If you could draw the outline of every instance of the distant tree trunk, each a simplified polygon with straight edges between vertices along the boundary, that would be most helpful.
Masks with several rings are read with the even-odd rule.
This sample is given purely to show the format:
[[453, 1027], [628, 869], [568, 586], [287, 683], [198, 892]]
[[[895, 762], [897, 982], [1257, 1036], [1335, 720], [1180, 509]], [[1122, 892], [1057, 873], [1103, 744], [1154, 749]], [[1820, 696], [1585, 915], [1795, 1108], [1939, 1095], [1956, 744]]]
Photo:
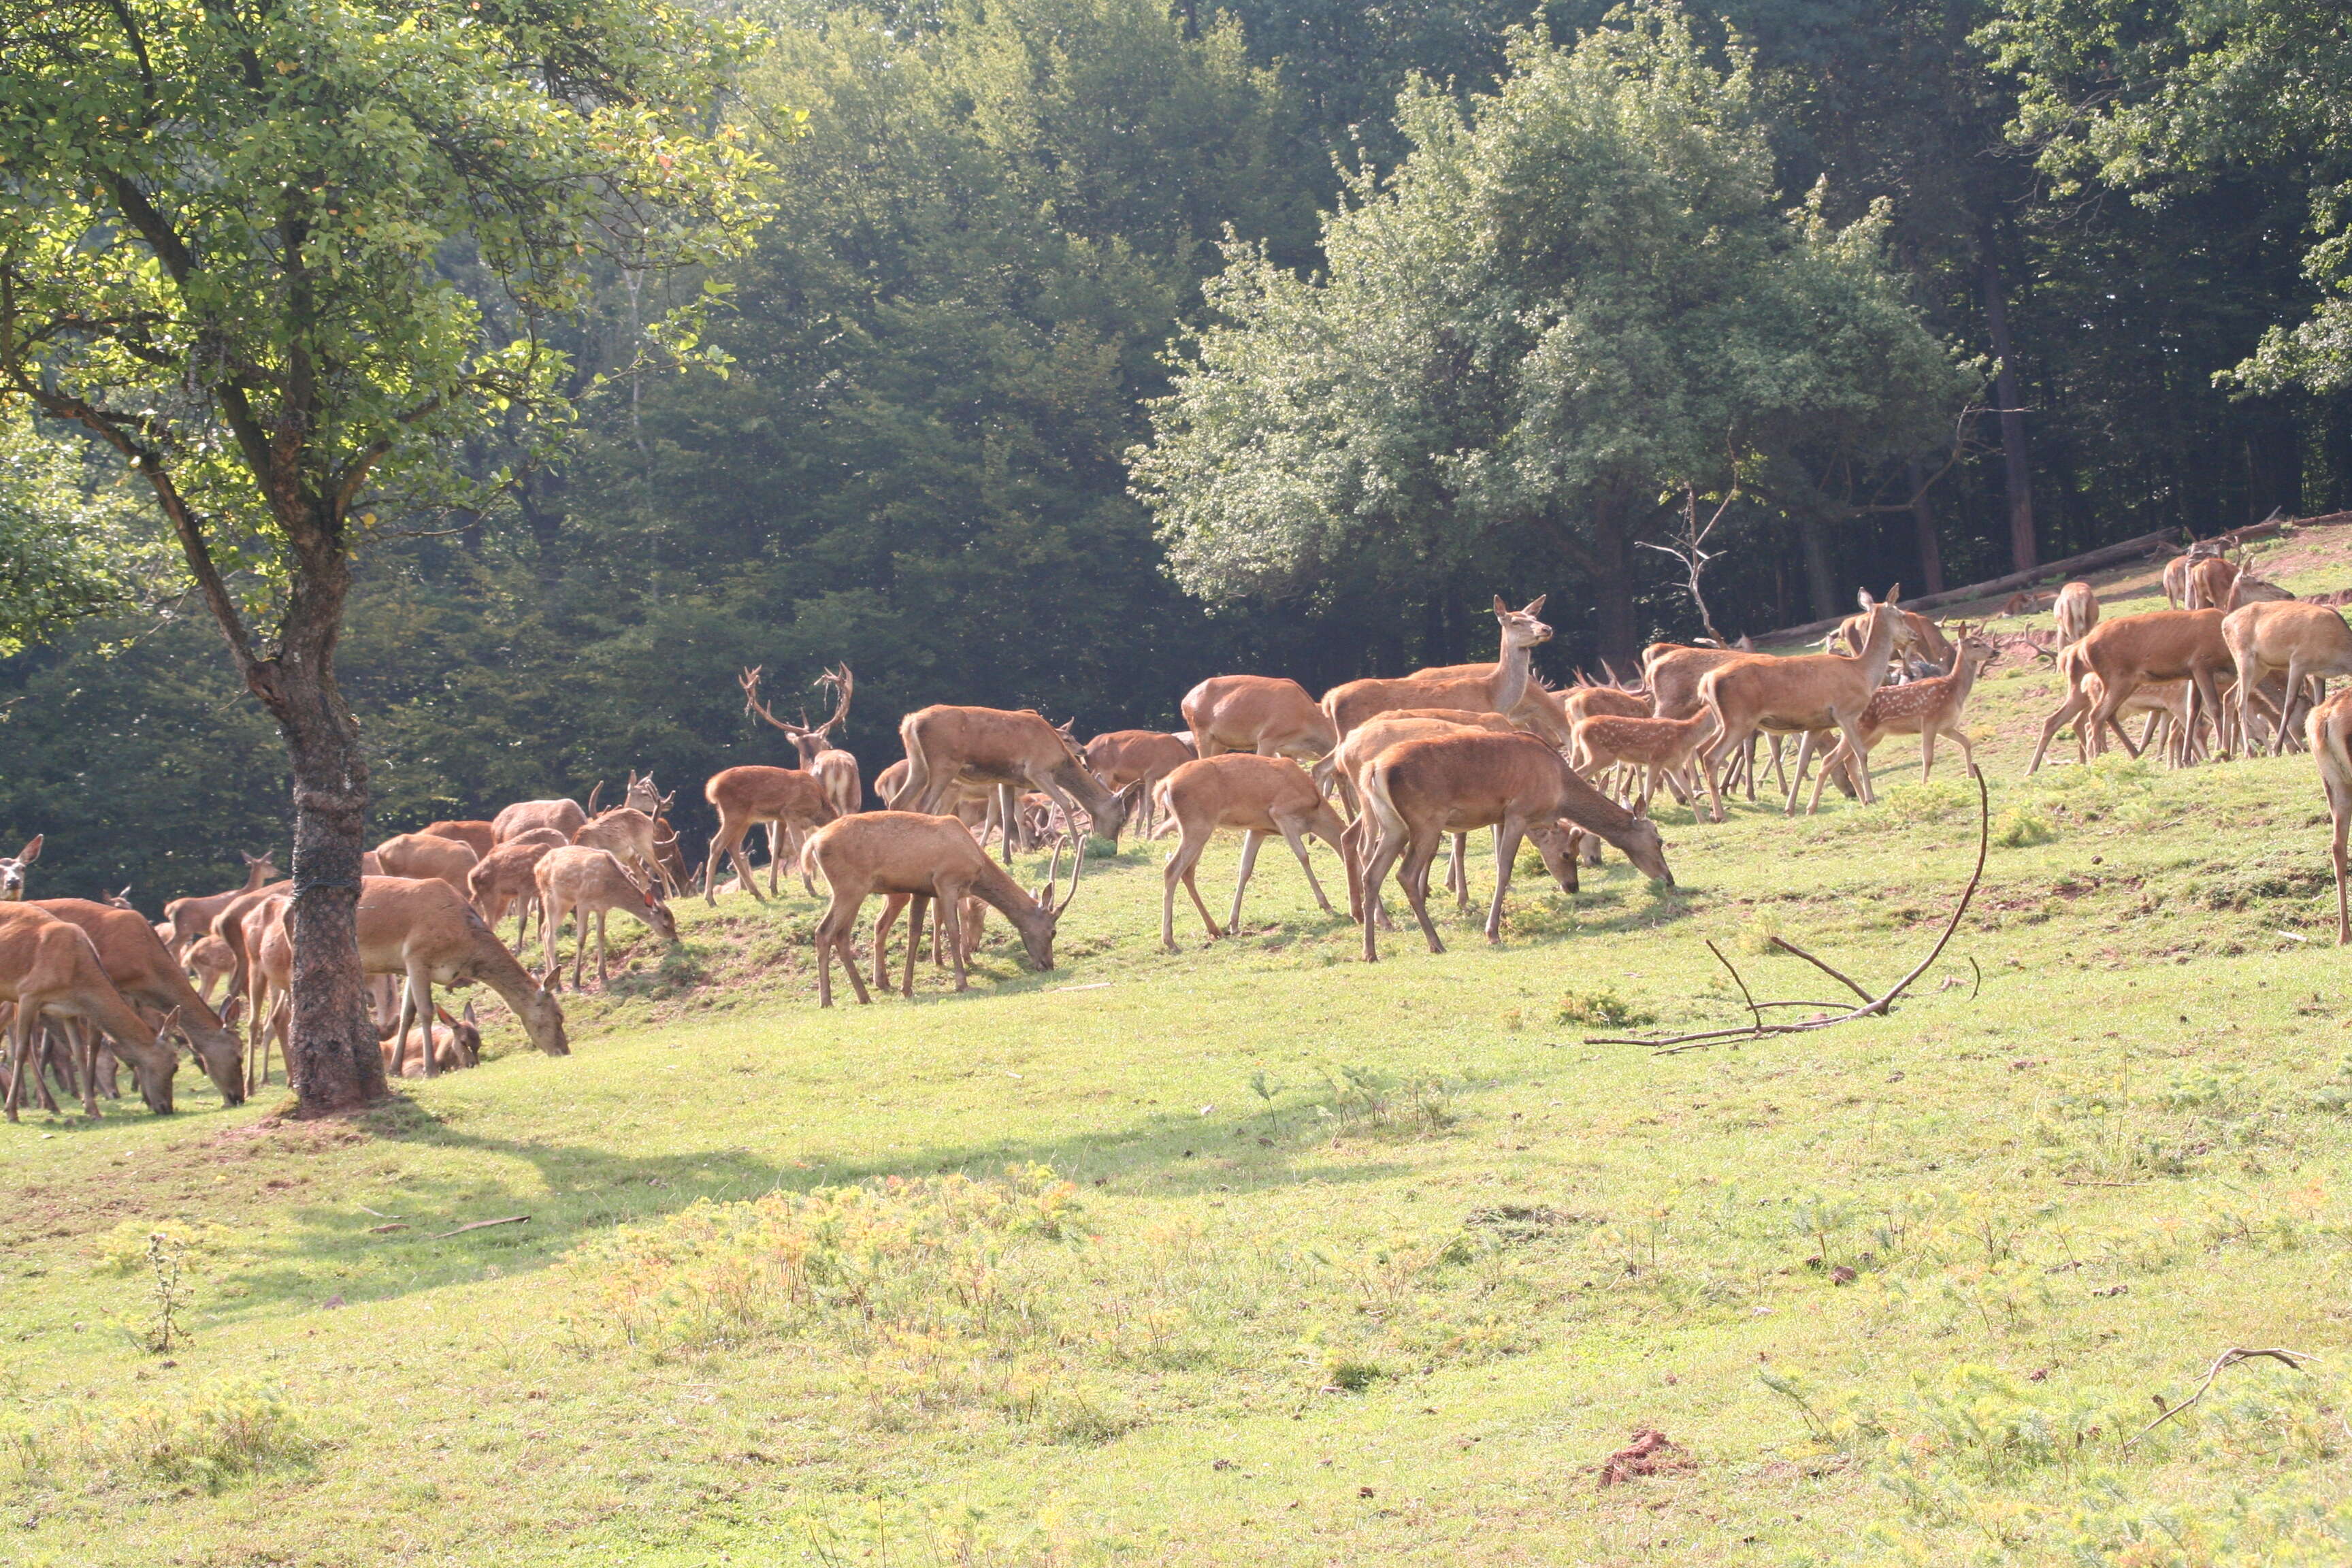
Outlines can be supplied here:
[[1827, 530], [1820, 518], [1809, 514], [1799, 518], [1798, 523], [1805, 577], [1814, 619], [1828, 619], [1843, 614], [1829, 556]]
[[2006, 303], [1990, 225], [1981, 236], [1983, 294], [1990, 338], [1999, 365], [1995, 384], [2005, 465], [2013, 571], [2027, 571], [2039, 564], [2026, 444], [2014, 364], [2015, 357], [2006, 315]]
[[2327, 489], [2321, 505], [2329, 511], [2352, 508], [2352, 401], [2339, 395], [2328, 403], [2322, 439], [2324, 456], [2328, 474]]
[[2302, 444], [2298, 426], [2291, 412], [2284, 408], [2255, 404], [2247, 409], [2252, 423], [2246, 440], [2248, 490], [2245, 521], [2257, 522], [2277, 510], [2291, 516], [2302, 513]]
[[1597, 655], [1620, 669], [1638, 667], [1640, 632], [1637, 620], [1630, 541], [1622, 520], [1612, 510], [1605, 510], [1594, 522], [1587, 551], [1596, 612]]
[[1907, 465], [1907, 480], [1914, 498], [1912, 508], [1921, 580], [1926, 593], [1936, 594], [1944, 591], [1945, 582], [1936, 521], [1923, 466], [1915, 459]]

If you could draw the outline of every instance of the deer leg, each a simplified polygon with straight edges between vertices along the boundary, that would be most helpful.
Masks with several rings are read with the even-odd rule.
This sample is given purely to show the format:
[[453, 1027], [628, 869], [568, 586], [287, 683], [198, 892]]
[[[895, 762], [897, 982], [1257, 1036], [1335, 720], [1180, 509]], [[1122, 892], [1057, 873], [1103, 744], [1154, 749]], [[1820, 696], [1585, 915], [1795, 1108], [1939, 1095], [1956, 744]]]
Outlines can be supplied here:
[[1295, 822], [1285, 824], [1277, 821], [1277, 826], [1299, 863], [1320, 910], [1327, 914], [1336, 913], [1316, 877], [1309, 858], [1307, 842], [1301, 826]]
[[1822, 770], [1815, 776], [1806, 815], [1816, 815], [1822, 795], [1835, 767], [1844, 756], [1842, 742], [1824, 761]]
[[2328, 791], [2333, 826], [2331, 855], [2338, 901], [2338, 946], [2352, 944], [2352, 904], [2347, 903], [2347, 830], [2352, 830], [2352, 791], [2341, 796], [2332, 785]]
[[[2080, 688], [2070, 689], [2068, 698], [2045, 721], [2028, 770], [2029, 776], [2040, 768], [2058, 731], [2079, 717], [2085, 705]], [[2080, 739], [2079, 725], [2076, 732]]]
[[966, 889], [960, 884], [936, 888], [937, 900], [933, 914], [935, 928], [943, 922], [949, 926], [948, 945], [953, 955], [955, 987], [958, 993], [968, 991], [968, 978], [965, 959], [965, 935], [961, 920], [961, 909], [966, 900]]
[[1441, 835], [1433, 828], [1425, 837], [1413, 839], [1398, 878], [1433, 953], [1443, 953], [1444, 949], [1427, 910], [1429, 874], [1434, 862]]
[[[928, 895], [917, 894], [911, 896], [902, 995], [911, 1001], [915, 971], [922, 945], [922, 935], [925, 921], [931, 900]], [[935, 925], [945, 923], [935, 920]]]
[[97, 1030], [85, 1020], [68, 1021], [67, 1032], [71, 1064], [79, 1082], [79, 1095], [85, 1115], [94, 1119], [100, 1116], [95, 1089], [97, 1074]]
[[1497, 882], [1486, 925], [1486, 934], [1491, 945], [1500, 945], [1500, 923], [1521, 833], [1515, 825], [1507, 822], [1496, 825], [1495, 830]]
[[1719, 825], [1726, 820], [1722, 805], [1721, 769], [1724, 761], [1737, 752], [1738, 743], [1726, 737], [1725, 742], [1709, 748], [1702, 753], [1706, 763], [1706, 779], [1712, 809], [1712, 820]]
[[[2286, 671], [2286, 682], [2279, 718], [2272, 742], [2271, 753], [2274, 757], [2284, 754], [2289, 731], [2287, 717], [2293, 710], [2306, 678], [2305, 666], [2299, 658], [2291, 658]], [[2242, 677], [2238, 683], [2240, 731], [2249, 738], [2252, 734], [2247, 712], [2251, 699], [2251, 683]]]
[[1019, 803], [1013, 786], [1000, 784], [997, 787], [998, 810], [1001, 823], [1001, 847], [1003, 861], [1008, 868], [1014, 862], [1016, 831], [1019, 818]]
[[[1802, 733], [1796, 760], [1797, 784], [1789, 793], [1785, 815], [1794, 816], [1798, 793], [1801, 789], [1813, 745], [1813, 731], [1808, 731]], [[1777, 736], [1774, 749], [1778, 750]]]
[[606, 921], [609, 910], [600, 910], [596, 912], [597, 942], [599, 960], [599, 992], [609, 989], [609, 976], [607, 957]]
[[899, 893], [886, 894], [874, 929], [873, 942], [876, 987], [886, 989], [888, 984], [887, 952], [888, 932], [909, 899], [909, 895]]
[[1363, 878], [1363, 908], [1361, 917], [1363, 934], [1363, 956], [1366, 962], [1377, 962], [1376, 935], [1376, 916], [1381, 912], [1381, 887], [1404, 848], [1406, 836], [1401, 829], [1393, 834], [1382, 827], [1366, 862]]
[[1922, 773], [1922, 784], [1931, 781], [1934, 752], [1937, 729], [1934, 724], [1924, 724], [1921, 729]]
[[1229, 931], [1237, 935], [1240, 928], [1244, 894], [1254, 869], [1256, 854], [1264, 835], [1256, 829], [1244, 830], [1243, 846], [1231, 915], [1227, 924]]

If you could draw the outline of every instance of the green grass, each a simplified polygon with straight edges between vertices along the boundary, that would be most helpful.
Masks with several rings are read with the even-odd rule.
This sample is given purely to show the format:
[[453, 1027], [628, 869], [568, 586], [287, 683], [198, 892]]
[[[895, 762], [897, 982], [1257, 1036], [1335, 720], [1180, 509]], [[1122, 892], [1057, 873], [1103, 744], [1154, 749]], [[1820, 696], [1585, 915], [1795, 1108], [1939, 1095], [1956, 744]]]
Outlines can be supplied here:
[[[573, 1002], [575, 1056], [539, 1058], [500, 1015], [493, 1059], [350, 1124], [297, 1126], [221, 1107], [184, 1073], [180, 1117], [31, 1118], [0, 1136], [0, 1563], [2252, 1563], [2347, 1560], [2347, 1170], [2352, 988], [2335, 946], [2324, 808], [2305, 758], [2165, 771], [2117, 762], [2018, 777], [2051, 678], [1993, 672], [1980, 715], [2000, 834], [1971, 918], [1892, 1020], [1665, 1058], [1583, 1036], [1728, 1022], [1740, 1011], [1710, 937], [1764, 996], [1834, 1001], [1835, 983], [1769, 947], [1778, 933], [1870, 983], [1907, 969], [1946, 916], [1975, 848], [1974, 797], [1954, 773], [1923, 787], [1900, 741], [1880, 754], [1883, 804], [1794, 822], [1746, 806], [1720, 828], [1662, 812], [1679, 889], [1654, 890], [1614, 858], [1570, 901], [1522, 874], [1501, 949], [1448, 910], [1442, 958], [1403, 931], [1366, 967], [1352, 927], [1316, 912], [1286, 856], [1263, 855], [1242, 936], [1211, 945], [1180, 902], [1181, 954], [1159, 951], [1157, 850], [1092, 862], [1050, 975], [1016, 963], [1000, 921], [966, 997], [926, 966], [915, 998], [818, 1012], [806, 952], [814, 904], [682, 906], [687, 947], [666, 957], [640, 939], [610, 995]], [[1640, 1426], [1664, 1430], [1689, 1464], [1601, 1489], [1600, 1465]], [[2257, 1361], [2222, 1372], [2198, 1407], [2129, 1443], [2232, 1345], [2313, 1352], [2307, 1373]], [[181, 1269], [166, 1351], [155, 1254]], [[1213, 907], [1234, 858], [1223, 844], [1202, 876]], [[435, 1239], [463, 1223], [523, 1214], [529, 1222]]]

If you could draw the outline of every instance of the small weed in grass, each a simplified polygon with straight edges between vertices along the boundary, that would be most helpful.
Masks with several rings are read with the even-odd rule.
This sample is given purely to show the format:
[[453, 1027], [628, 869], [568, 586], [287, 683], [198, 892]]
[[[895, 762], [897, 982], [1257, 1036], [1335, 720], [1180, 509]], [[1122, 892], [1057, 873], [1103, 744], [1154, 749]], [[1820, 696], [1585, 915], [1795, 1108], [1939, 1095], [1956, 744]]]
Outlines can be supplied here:
[[2047, 817], [2032, 806], [2014, 806], [2002, 813], [1991, 828], [1991, 841], [1998, 846], [2013, 848], [2031, 847], [2050, 842], [2057, 836]]
[[1604, 987], [1585, 991], [1570, 990], [1561, 994], [1554, 1021], [1565, 1025], [1617, 1028], [1643, 1026], [1655, 1022], [1655, 1014], [1623, 999], [1613, 989]]
[[196, 1486], [215, 1494], [241, 1480], [269, 1472], [308, 1468], [321, 1448], [284, 1397], [263, 1390], [224, 1393], [186, 1410], [154, 1405], [128, 1413], [98, 1445], [98, 1457], [169, 1484]]

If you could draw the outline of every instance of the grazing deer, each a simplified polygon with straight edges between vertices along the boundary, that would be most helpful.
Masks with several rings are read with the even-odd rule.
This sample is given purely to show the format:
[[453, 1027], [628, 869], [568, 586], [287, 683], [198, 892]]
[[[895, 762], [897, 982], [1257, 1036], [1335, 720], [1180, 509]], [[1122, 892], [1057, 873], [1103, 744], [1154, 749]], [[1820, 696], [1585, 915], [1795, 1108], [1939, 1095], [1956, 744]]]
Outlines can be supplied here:
[[2086, 582], [2074, 581], [2065, 584], [2059, 593], [2053, 610], [2060, 649], [2070, 646], [2085, 636], [2099, 620], [2100, 605], [2094, 589]]
[[1917, 734], [1921, 741], [1923, 783], [1932, 778], [1933, 751], [1937, 735], [1947, 736], [1962, 751], [1966, 766], [1974, 772], [1972, 747], [1961, 721], [1973, 687], [1983, 668], [1999, 657], [1997, 647], [1964, 633], [1950, 674], [1878, 689], [1867, 704], [1859, 721], [1860, 751], [1842, 738], [1823, 761], [1814, 783], [1807, 815], [1817, 813], [1822, 788], [1837, 766], [1850, 765], [1856, 779], [1867, 775], [1869, 752], [1889, 734]]
[[713, 774], [706, 783], [705, 798], [719, 813], [719, 826], [710, 840], [703, 875], [705, 900], [715, 908], [717, 868], [723, 857], [731, 860], [741, 886], [762, 902], [743, 848], [744, 838], [756, 825], [772, 824], [769, 896], [775, 896], [783, 861], [776, 842], [779, 836], [797, 851], [807, 833], [839, 816], [823, 783], [805, 771], [761, 765], [739, 765]]
[[62, 899], [34, 901], [32, 905], [79, 929], [89, 938], [107, 976], [125, 1002], [170, 1017], [227, 1104], [234, 1106], [244, 1100], [240, 1045], [234, 1032], [223, 1026], [150, 924], [134, 910], [117, 909], [90, 900]]
[[605, 925], [607, 913], [615, 910], [633, 915], [673, 947], [679, 940], [675, 919], [656, 890], [635, 879], [614, 855], [604, 849], [577, 845], [550, 851], [534, 868], [545, 943], [544, 983], [551, 992], [561, 980], [560, 931], [567, 910], [573, 914], [577, 932], [572, 989], [580, 990], [590, 914], [595, 917], [600, 990], [609, 985]]
[[37, 834], [22, 847], [15, 857], [0, 858], [0, 901], [16, 901], [23, 899], [26, 886], [28, 868], [39, 859], [45, 836]]
[[1204, 758], [1230, 752], [1285, 756], [1311, 766], [1329, 755], [1339, 739], [1328, 716], [1300, 684], [1286, 679], [1247, 675], [1213, 677], [1192, 687], [1179, 704], [1198, 756]]
[[[1784, 811], [1793, 816], [1805, 769], [1819, 731], [1834, 729], [1843, 735], [1855, 755], [1864, 754], [1857, 733], [1861, 714], [1883, 681], [1893, 655], [1913, 634], [1890, 599], [1874, 603], [1864, 614], [1863, 650], [1853, 656], [1827, 653], [1786, 657], [1748, 655], [1701, 676], [1698, 695], [1716, 718], [1718, 731], [1705, 755], [1717, 821], [1722, 820], [1717, 768], [1761, 730], [1803, 732]], [[1875, 799], [1865, 773], [1854, 781], [1865, 805]]]
[[[9, 1037], [9, 1073], [4, 1100], [8, 1121], [16, 1122], [26, 1089], [37, 1086], [39, 1069], [31, 1047], [45, 1014], [108, 1035], [117, 1054], [130, 1063], [145, 1105], [158, 1115], [173, 1111], [177, 1055], [122, 997], [106, 973], [98, 951], [83, 930], [47, 910], [16, 900], [0, 902], [0, 1001], [14, 1004]], [[95, 1115], [94, 1073], [84, 1073], [85, 1108]]]
[[460, 1016], [452, 1016], [446, 1008], [436, 1005], [434, 1011], [439, 1024], [427, 1027], [422, 1049], [410, 1050], [404, 1035], [396, 1042], [388, 1028], [380, 1038], [386, 1078], [414, 1078], [425, 1076], [425, 1053], [429, 1047], [438, 1072], [467, 1069], [479, 1065], [482, 1041], [470, 1000]]
[[524, 947], [531, 911], [538, 907], [536, 866], [551, 850], [564, 847], [558, 835], [549, 832], [529, 836], [529, 839], [498, 847], [468, 874], [467, 898], [494, 931], [509, 909], [515, 910], [518, 923], [513, 947], [519, 954]]
[[[570, 1054], [559, 1005], [528, 973], [468, 903], [437, 879], [411, 879], [384, 877], [363, 879], [358, 918], [358, 942], [365, 973], [404, 976], [397, 1037], [404, 1042], [410, 1020], [425, 1026], [432, 1018], [432, 985], [455, 986], [476, 981], [490, 985], [510, 1006], [536, 1048], [551, 1057]], [[431, 1054], [426, 1053], [426, 1077], [438, 1072]]]
[[2338, 900], [2338, 944], [2352, 944], [2352, 909], [2347, 909], [2347, 830], [2352, 827], [2352, 692], [2345, 692], [2313, 708], [2306, 720], [2306, 739], [2319, 773], [2332, 820], [2331, 858]]
[[654, 816], [625, 805], [608, 809], [573, 830], [571, 843], [610, 851], [638, 878], [650, 885], [659, 886], [664, 879], [658, 847], [659, 833]]
[[2104, 751], [2105, 733], [2111, 729], [2131, 756], [2139, 752], [2114, 719], [2141, 682], [2188, 678], [2196, 688], [2200, 716], [2211, 716], [2221, 752], [2231, 750], [2231, 738], [2221, 732], [2227, 714], [2221, 702], [2219, 681], [2222, 674], [2234, 671], [2234, 660], [2222, 632], [2223, 612], [2215, 608], [2138, 612], [2102, 621], [2066, 652], [2078, 655], [2081, 670], [2099, 676], [2103, 691], [2090, 712], [2089, 747], [2094, 756]]
[[860, 771], [855, 755], [834, 745], [830, 736], [835, 726], [845, 724], [854, 693], [854, 674], [845, 663], [823, 672], [816, 684], [832, 687], [837, 695], [835, 711], [821, 726], [807, 726], [805, 712], [797, 725], [778, 720], [758, 698], [758, 689], [763, 667], [748, 668], [738, 679], [746, 698], [746, 710], [788, 735], [798, 751], [801, 768], [815, 776], [824, 786], [837, 816], [851, 816], [863, 808], [863, 789]]
[[490, 821], [476, 819], [445, 819], [432, 822], [417, 831], [419, 835], [450, 839], [465, 844], [474, 851], [478, 859], [486, 858], [498, 845], [499, 839], [495, 825]]
[[[1244, 897], [1260, 844], [1268, 833], [1280, 833], [1301, 865], [1318, 906], [1328, 914], [1335, 912], [1314, 874], [1305, 841], [1308, 836], [1320, 837], [1344, 857], [1344, 826], [1306, 769], [1291, 759], [1244, 753], [1230, 753], [1187, 762], [1171, 771], [1159, 786], [1160, 803], [1180, 824], [1181, 838], [1163, 868], [1162, 942], [1169, 951], [1177, 951], [1172, 927], [1175, 889], [1181, 879], [1213, 940], [1237, 931]], [[1240, 828], [1244, 834], [1231, 916], [1224, 930], [1213, 920], [1197, 889], [1194, 874], [1202, 853], [1220, 827]]]
[[1501, 630], [1500, 655], [1495, 664], [1434, 668], [1394, 679], [1369, 679], [1347, 682], [1326, 692], [1321, 705], [1339, 737], [1378, 713], [1406, 708], [1448, 708], [1509, 714], [1521, 705], [1532, 677], [1532, 649], [1551, 638], [1552, 628], [1538, 617], [1546, 597], [1541, 595], [1516, 612], [1498, 595], [1492, 605]]
[[[1399, 742], [1466, 731], [1517, 733], [1516, 721], [1508, 715], [1447, 709], [1397, 710], [1381, 714], [1349, 731], [1332, 757], [1343, 800], [1360, 803], [1364, 772], [1381, 752]], [[1362, 918], [1360, 870], [1376, 834], [1376, 826], [1360, 808], [1342, 838], [1341, 854], [1349, 874], [1351, 920]], [[1447, 885], [1456, 895], [1458, 907], [1467, 909], [1466, 830], [1452, 834], [1452, 858]], [[1572, 893], [1576, 889], [1572, 868], [1562, 887]], [[1378, 908], [1374, 915], [1385, 927], [1389, 924], [1384, 908]]]
[[589, 813], [569, 797], [513, 803], [502, 808], [492, 821], [496, 843], [508, 843], [522, 833], [538, 828], [550, 828], [567, 837], [588, 818]]
[[1715, 733], [1714, 713], [1703, 710], [1688, 718], [1677, 720], [1600, 713], [1578, 721], [1572, 732], [1570, 761], [1576, 771], [1590, 780], [1619, 765], [1641, 771], [1642, 784], [1632, 809], [1636, 816], [1646, 816], [1650, 802], [1663, 778], [1688, 797], [1696, 812], [1699, 784], [1694, 774], [1686, 786], [1675, 782], [1694, 769], [1708, 766], [1700, 754]]
[[2273, 672], [2284, 672], [2285, 720], [2277, 725], [2271, 746], [2273, 756], [2283, 752], [2292, 727], [2296, 703], [2306, 697], [2305, 681], [2312, 681], [2311, 697], [2324, 696], [2326, 679], [2352, 674], [2352, 630], [2336, 608], [2294, 601], [2273, 601], [2244, 605], [2230, 610], [2222, 620], [2222, 635], [2236, 670], [2238, 728], [2252, 746], [2251, 708], [2259, 689]]
[[[1143, 730], [1124, 730], [1097, 735], [1087, 742], [1083, 752], [1087, 767], [1111, 790], [1129, 793], [1129, 798], [1139, 806], [1140, 836], [1146, 839], [1153, 838], [1157, 814], [1156, 788], [1166, 776], [1198, 755], [1192, 736]], [[1131, 808], [1126, 813], [1132, 820], [1139, 814]]]
[[[1091, 831], [1116, 844], [1124, 822], [1124, 803], [1089, 771], [1067, 725], [1055, 726], [1035, 711], [937, 705], [906, 715], [899, 727], [908, 768], [904, 784], [890, 804], [893, 809], [935, 813], [960, 782], [970, 782], [1037, 790], [1050, 796], [1074, 824], [1082, 809], [1091, 820]], [[1008, 835], [1004, 854], [1009, 864], [1012, 852]]]
[[374, 850], [381, 875], [410, 879], [431, 877], [444, 880], [462, 895], [467, 891], [467, 879], [479, 858], [475, 850], [463, 840], [420, 833], [396, 836], [379, 844]]
[[[1495, 826], [1498, 881], [1485, 927], [1488, 942], [1499, 943], [1502, 911], [1520, 840], [1533, 830], [1565, 821], [1615, 844], [1639, 869], [1671, 887], [1673, 883], [1655, 824], [1631, 815], [1590, 786], [1552, 747], [1534, 736], [1466, 732], [1397, 743], [1380, 752], [1364, 773], [1366, 809], [1378, 825], [1379, 837], [1364, 872], [1362, 924], [1365, 959], [1377, 960], [1372, 912], [1386, 873], [1403, 857], [1399, 879], [1433, 953], [1444, 951], [1426, 908], [1429, 868], [1444, 833]], [[1573, 882], [1572, 857], [1564, 876]]]
[[[249, 894], [278, 879], [272, 855], [267, 852], [260, 857], [240, 856], [247, 868], [247, 881], [240, 888], [212, 895], [174, 900], [166, 904], [163, 915], [174, 929], [173, 945], [181, 947], [213, 931], [215, 918], [239, 897]], [[5, 877], [5, 869], [0, 868], [0, 877]]]
[[[190, 975], [206, 1006], [211, 1006], [213, 991], [233, 973], [235, 962], [233, 954], [226, 942], [216, 936], [207, 933], [188, 943], [179, 955], [184, 968]], [[169, 922], [158, 922], [157, 929], [159, 939], [171, 930]]]
[[[909, 995], [926, 909], [936, 901], [937, 918], [955, 923], [964, 898], [976, 897], [1003, 912], [1019, 933], [1032, 963], [1042, 972], [1054, 969], [1053, 943], [1059, 919], [1074, 897], [1085, 857], [1086, 840], [1080, 839], [1068, 892], [1055, 901], [1059, 857], [1055, 859], [1047, 883], [1034, 899], [994, 864], [959, 818], [887, 809], [835, 820], [814, 833], [802, 855], [822, 873], [831, 891], [830, 902], [816, 929], [820, 1006], [832, 1005], [830, 968], [837, 954], [862, 1005], [871, 1002], [849, 939], [865, 899], [876, 891], [911, 898], [905, 994]], [[968, 988], [961, 930], [947, 933], [959, 993]]]

